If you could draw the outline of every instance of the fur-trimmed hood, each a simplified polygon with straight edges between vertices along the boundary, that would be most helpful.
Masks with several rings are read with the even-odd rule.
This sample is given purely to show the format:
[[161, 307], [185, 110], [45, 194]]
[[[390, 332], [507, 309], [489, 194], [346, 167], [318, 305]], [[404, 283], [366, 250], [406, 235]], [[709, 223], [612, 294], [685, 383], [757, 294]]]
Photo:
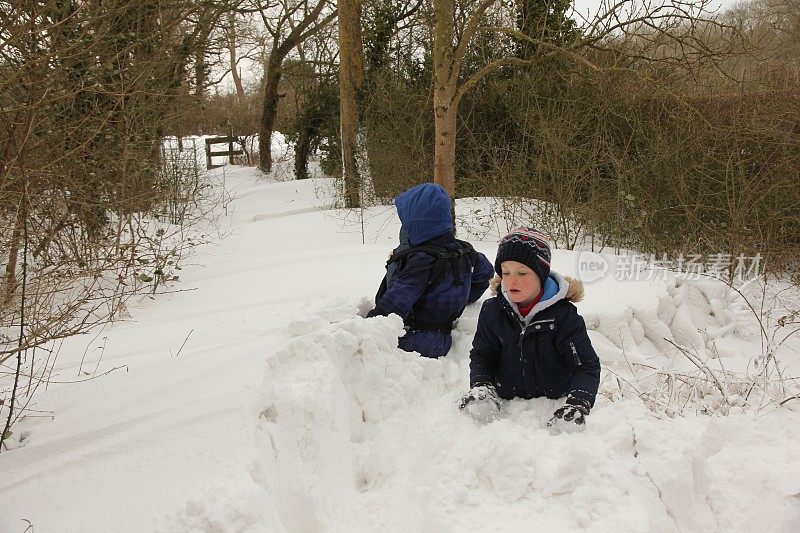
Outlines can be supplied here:
[[582, 281], [568, 276], [564, 276], [551, 270], [550, 274], [544, 284], [544, 293], [541, 300], [530, 312], [524, 319], [519, 312], [517, 305], [510, 299], [506, 291], [502, 290], [502, 281], [501, 277], [496, 275], [490, 282], [490, 289], [492, 294], [496, 296], [499, 291], [520, 319], [527, 321], [531, 320], [535, 314], [551, 306], [561, 300], [568, 300], [574, 303], [581, 301], [584, 296], [584, 286]]
[[[575, 303], [580, 302], [583, 298], [585, 293], [583, 281], [568, 276], [563, 276], [563, 279], [569, 284], [565, 298], [566, 299]], [[490, 291], [493, 296], [497, 295], [499, 287], [501, 286], [502, 280], [500, 276], [495, 275], [493, 279], [490, 282]]]

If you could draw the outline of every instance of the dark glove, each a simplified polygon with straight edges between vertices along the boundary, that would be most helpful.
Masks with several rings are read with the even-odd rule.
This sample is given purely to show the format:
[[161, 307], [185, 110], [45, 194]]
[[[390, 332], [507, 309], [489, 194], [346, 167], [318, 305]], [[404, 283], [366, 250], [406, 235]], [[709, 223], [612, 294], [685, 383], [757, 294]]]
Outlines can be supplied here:
[[462, 399], [459, 408], [466, 411], [475, 418], [482, 421], [487, 421], [496, 417], [501, 405], [500, 399], [493, 384], [489, 383], [476, 383]]
[[548, 425], [550, 425], [558, 420], [562, 420], [565, 422], [571, 422], [579, 426], [585, 424], [585, 417], [589, 414], [591, 406], [588, 401], [573, 396], [569, 396], [566, 400], [565, 405], [557, 409]]

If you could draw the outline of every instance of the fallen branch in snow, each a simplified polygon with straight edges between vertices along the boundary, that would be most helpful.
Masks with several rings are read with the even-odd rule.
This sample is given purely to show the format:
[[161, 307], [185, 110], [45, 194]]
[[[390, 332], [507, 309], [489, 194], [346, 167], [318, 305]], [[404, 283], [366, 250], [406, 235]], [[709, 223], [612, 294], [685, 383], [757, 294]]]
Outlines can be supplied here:
[[69, 384], [82, 383], [94, 380], [107, 375], [117, 370], [124, 368], [126, 372], [129, 370], [127, 365], [119, 365], [121, 366], [116, 366], [100, 374], [94, 374], [84, 379], [70, 380], [58, 381], [50, 379], [47, 380], [47, 383], [52, 384]]
[[726, 404], [730, 407], [731, 403], [730, 398], [726, 389], [720, 381], [715, 373], [708, 367], [706, 363], [701, 361], [697, 355], [693, 354], [683, 347], [669, 339], [665, 338], [663, 339], [677, 349], [682, 353], [715, 384], [725, 400]]
[[632, 362], [632, 367], [643, 367], [648, 370], [644, 373], [634, 370], [631, 376], [625, 377], [610, 368], [605, 369], [615, 377], [621, 396], [625, 397], [625, 388], [629, 388], [656, 414], [664, 414], [670, 417], [681, 416], [689, 409], [695, 412], [727, 416], [733, 412], [762, 412], [767, 405], [782, 407], [794, 399], [800, 399], [800, 387], [794, 379], [784, 377], [772, 371], [764, 373], [738, 373], [722, 369], [716, 370], [683, 347], [675, 346], [697, 368], [696, 372], [673, 369], [653, 370], [652, 366]]
[[787, 398], [780, 402], [779, 405], [782, 406], [793, 400], [800, 400], [800, 395], [796, 395], [789, 398]]
[[178, 357], [180, 354], [182, 350], [192, 333], [193, 333], [194, 329], [193, 329], [191, 330], [190, 330], [174, 357]]
[[[658, 398], [650, 397], [641, 391], [630, 381], [617, 373], [612, 369], [607, 368], [606, 371], [612, 373], [616, 378], [620, 393], [624, 398], [625, 394], [621, 382], [622, 382], [631, 387], [638, 396], [646, 403], [651, 401], [663, 407], [665, 415], [672, 417], [676, 416], [681, 413], [674, 412], [670, 406], [661, 402]], [[654, 410], [657, 415], [658, 411]], [[609, 399], [613, 401], [610, 397]]]

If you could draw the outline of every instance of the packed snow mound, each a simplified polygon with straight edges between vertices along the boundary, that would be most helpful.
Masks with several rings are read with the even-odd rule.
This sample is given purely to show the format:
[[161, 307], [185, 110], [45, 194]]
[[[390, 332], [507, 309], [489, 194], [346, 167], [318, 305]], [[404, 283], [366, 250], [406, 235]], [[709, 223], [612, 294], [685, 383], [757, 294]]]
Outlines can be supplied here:
[[[780, 474], [800, 469], [796, 454], [782, 446], [772, 431], [800, 436], [799, 430], [779, 427], [779, 420], [757, 429], [747, 417], [730, 417], [723, 422], [694, 417], [658, 420], [637, 400], [607, 401], [601, 397], [589, 418], [586, 432], [551, 436], [545, 424], [560, 402], [546, 399], [507, 401], [498, 420], [482, 426], [456, 409], [465, 387], [466, 353], [462, 351], [435, 361], [398, 350], [395, 339], [402, 334], [402, 321], [395, 316], [366, 319], [357, 316], [355, 303], [348, 319], [340, 307], [327, 314], [336, 321], [326, 324], [320, 316], [287, 324], [292, 339], [264, 363], [263, 394], [254, 407], [254, 436], [260, 450], [252, 475], [269, 499], [267, 507], [253, 494], [214, 496], [226, 506], [207, 501], [193, 505], [196, 510], [224, 509], [240, 522], [260, 525], [236, 530], [337, 531], [523, 531], [531, 529], [614, 531], [681, 531], [746, 530], [767, 524], [787, 528], [800, 508], [792, 505], [793, 495], [800, 493], [800, 482]], [[728, 442], [732, 432], [750, 445], [753, 458], [745, 464]], [[758, 491], [745, 495], [735, 488], [755, 481], [765, 493], [783, 496], [761, 501]], [[266, 519], [264, 508], [280, 520], [280, 527]], [[204, 524], [220, 523], [220, 518], [206, 517]]]

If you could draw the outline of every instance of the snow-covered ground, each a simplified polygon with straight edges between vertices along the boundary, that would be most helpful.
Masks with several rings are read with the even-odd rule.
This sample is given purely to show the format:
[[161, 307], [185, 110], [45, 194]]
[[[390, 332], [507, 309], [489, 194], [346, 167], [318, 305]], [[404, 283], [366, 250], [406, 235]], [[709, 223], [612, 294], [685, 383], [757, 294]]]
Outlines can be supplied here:
[[[631, 531], [799, 531], [800, 527], [800, 401], [738, 409], [746, 391], [729, 390], [730, 416], [701, 414], [719, 405], [722, 394], [692, 399], [681, 415], [667, 416], [667, 407], [680, 410], [680, 382], [696, 368], [663, 338], [684, 346], [712, 368], [745, 373], [761, 350], [757, 329], [742, 303], [718, 284], [665, 279], [628, 281], [609, 276], [587, 286], [586, 299], [578, 305], [604, 366], [601, 392], [583, 433], [551, 435], [544, 425], [559, 402], [544, 399], [508, 402], [500, 419], [483, 426], [457, 411], [458, 400], [468, 387], [468, 354], [480, 304], [469, 307], [458, 323], [450, 355], [431, 361], [395, 348], [403, 324], [396, 316], [365, 320], [358, 315], [379, 285], [386, 256], [395, 243], [399, 224], [391, 206], [370, 208], [361, 213], [332, 209], [331, 180], [279, 181], [258, 178], [252, 169], [225, 167], [225, 185], [234, 198], [208, 235], [221, 235], [200, 249], [171, 292], [129, 306], [130, 317], [91, 337], [67, 339], [60, 351], [53, 381], [83, 380], [87, 369], [97, 377], [78, 383], [53, 384], [38, 392], [32, 412], [15, 426], [10, 450], [0, 453], [0, 531], [73, 532], [278, 532]], [[474, 221], [458, 230], [493, 260], [499, 229], [485, 228], [473, 214], [478, 199], [458, 203], [459, 220]], [[788, 345], [777, 351], [786, 377], [799, 375], [797, 345]], [[579, 252], [554, 251], [554, 270], [575, 275]], [[631, 388], [636, 387], [651, 400], [649, 408]], [[658, 382], [672, 375], [674, 390]]]

